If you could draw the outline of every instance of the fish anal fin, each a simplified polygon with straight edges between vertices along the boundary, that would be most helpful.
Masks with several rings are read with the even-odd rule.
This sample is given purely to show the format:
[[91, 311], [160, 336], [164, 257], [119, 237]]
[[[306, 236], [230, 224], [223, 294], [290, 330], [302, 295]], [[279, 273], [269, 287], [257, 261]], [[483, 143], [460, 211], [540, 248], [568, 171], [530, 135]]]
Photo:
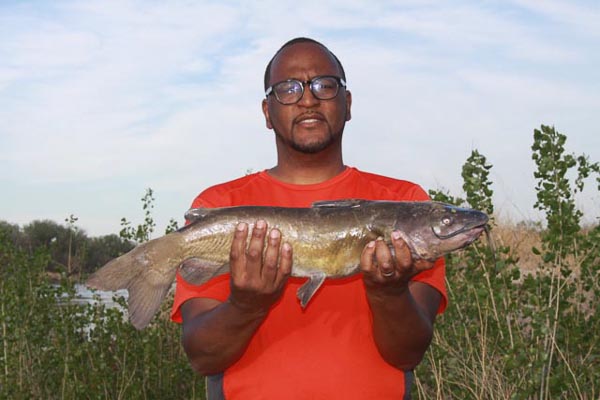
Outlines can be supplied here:
[[300, 301], [302, 308], [306, 308], [307, 305], [317, 291], [321, 286], [326, 278], [326, 274], [314, 274], [309, 277], [309, 280], [300, 287], [297, 292], [297, 296]]
[[163, 300], [170, 289], [170, 285], [160, 285], [145, 279], [141, 279], [132, 282], [128, 289], [129, 294], [128, 301], [129, 320], [136, 329], [140, 330], [146, 327], [151, 321], [159, 309]]
[[224, 264], [203, 260], [193, 257], [185, 260], [179, 267], [179, 274], [185, 281], [194, 285], [200, 285], [217, 276], [229, 272], [229, 264]]

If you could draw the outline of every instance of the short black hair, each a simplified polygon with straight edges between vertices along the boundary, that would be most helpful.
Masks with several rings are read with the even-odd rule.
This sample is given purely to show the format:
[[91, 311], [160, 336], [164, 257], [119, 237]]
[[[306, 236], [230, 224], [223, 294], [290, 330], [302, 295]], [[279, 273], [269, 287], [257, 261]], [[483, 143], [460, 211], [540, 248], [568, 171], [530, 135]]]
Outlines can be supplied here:
[[281, 51], [287, 47], [299, 43], [311, 43], [320, 46], [328, 52], [334, 59], [338, 65], [341, 73], [341, 78], [346, 79], [345, 72], [343, 67], [340, 61], [334, 53], [321, 43], [313, 39], [305, 37], [298, 37], [290, 40], [281, 46], [279, 50], [276, 52], [267, 65], [264, 76], [264, 89], [266, 90], [269, 86], [270, 77], [272, 64], [274, 60]]

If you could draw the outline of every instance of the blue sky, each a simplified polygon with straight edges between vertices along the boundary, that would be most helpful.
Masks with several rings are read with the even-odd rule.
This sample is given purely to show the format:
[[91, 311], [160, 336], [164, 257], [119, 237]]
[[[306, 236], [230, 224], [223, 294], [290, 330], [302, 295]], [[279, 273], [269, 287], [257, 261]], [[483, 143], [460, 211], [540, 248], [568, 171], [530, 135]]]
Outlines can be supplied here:
[[[155, 190], [155, 218], [161, 232], [170, 218], [181, 219], [194, 196], [210, 185], [273, 166], [275, 158], [273, 133], [266, 129], [260, 109], [264, 66], [282, 43], [295, 36], [309, 36], [321, 41], [337, 54], [346, 68], [349, 89], [353, 92], [353, 118], [345, 128], [344, 162], [364, 170], [414, 181], [429, 189], [446, 189], [461, 195], [461, 167], [473, 149], [478, 149], [490, 162], [497, 214], [514, 221], [541, 218], [533, 208], [535, 196], [531, 150], [533, 130], [542, 124], [553, 125], [568, 137], [567, 150], [600, 161], [600, 129], [596, 121], [600, 108], [600, 4], [596, 1], [361, 1], [357, 0], [288, 2], [284, 1], [89, 1], [4, 1], [0, 3], [0, 59], [0, 219], [23, 224], [35, 219], [50, 219], [61, 222], [72, 213], [79, 218], [78, 225], [91, 235], [117, 233], [122, 216], [136, 223], [142, 220], [141, 199], [147, 186]], [[600, 196], [592, 185], [576, 200], [590, 221], [600, 216]]]

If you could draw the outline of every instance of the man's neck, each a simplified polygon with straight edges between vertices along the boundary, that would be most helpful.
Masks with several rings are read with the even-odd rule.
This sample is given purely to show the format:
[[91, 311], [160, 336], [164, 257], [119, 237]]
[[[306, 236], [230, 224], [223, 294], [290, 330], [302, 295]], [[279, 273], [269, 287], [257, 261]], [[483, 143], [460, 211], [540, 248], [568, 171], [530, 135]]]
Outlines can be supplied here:
[[314, 158], [301, 160], [292, 160], [288, 159], [283, 162], [279, 161], [277, 165], [269, 170], [268, 173], [275, 178], [283, 182], [295, 184], [314, 184], [326, 181], [336, 176], [345, 170], [345, 166], [340, 155], [339, 159], [329, 160], [318, 160]]

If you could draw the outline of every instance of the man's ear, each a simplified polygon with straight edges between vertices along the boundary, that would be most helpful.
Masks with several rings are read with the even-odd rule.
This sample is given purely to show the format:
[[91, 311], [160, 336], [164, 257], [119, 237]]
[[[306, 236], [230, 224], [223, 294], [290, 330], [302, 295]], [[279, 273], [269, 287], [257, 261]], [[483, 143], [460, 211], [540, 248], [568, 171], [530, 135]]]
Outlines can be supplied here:
[[273, 129], [268, 108], [268, 104], [267, 99], [263, 99], [262, 102], [262, 111], [265, 118], [266, 126], [269, 129]]
[[345, 117], [346, 121], [350, 121], [351, 119], [351, 112], [352, 96], [350, 91], [346, 91], [346, 115]]

